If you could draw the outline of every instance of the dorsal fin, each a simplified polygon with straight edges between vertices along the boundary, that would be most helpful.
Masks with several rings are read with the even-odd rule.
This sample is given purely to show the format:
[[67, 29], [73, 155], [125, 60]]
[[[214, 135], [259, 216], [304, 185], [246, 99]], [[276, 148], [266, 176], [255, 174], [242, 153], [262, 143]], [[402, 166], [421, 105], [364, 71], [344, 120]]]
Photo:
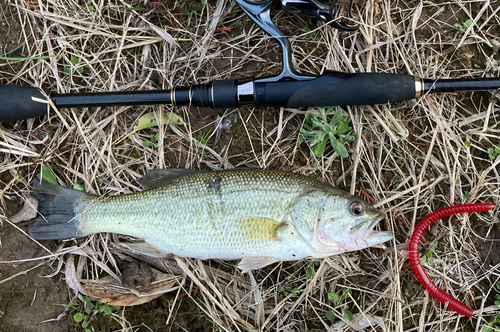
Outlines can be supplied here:
[[[137, 179], [137, 182], [145, 189], [152, 189], [171, 181], [177, 178], [185, 176], [192, 174], [201, 173], [217, 172], [219, 171], [205, 170], [182, 169], [176, 168], [170, 169], [158, 169], [149, 171], [141, 178]], [[259, 167], [240, 167], [235, 169], [224, 170], [224, 172], [230, 171], [243, 170], [257, 169]]]
[[136, 181], [145, 189], [150, 189], [155, 188], [163, 184], [171, 181], [177, 178], [192, 174], [210, 172], [206, 170], [180, 169], [173, 168], [175, 169], [160, 169], [152, 170], [148, 172], [141, 178]]

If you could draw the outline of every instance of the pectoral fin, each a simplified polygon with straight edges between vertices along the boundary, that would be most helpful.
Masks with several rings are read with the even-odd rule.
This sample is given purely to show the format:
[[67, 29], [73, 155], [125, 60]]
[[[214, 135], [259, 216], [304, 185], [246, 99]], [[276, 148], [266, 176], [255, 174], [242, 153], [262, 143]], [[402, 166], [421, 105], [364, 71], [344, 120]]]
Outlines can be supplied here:
[[247, 272], [251, 270], [254, 270], [262, 268], [279, 261], [275, 258], [271, 257], [244, 257], [238, 265], [238, 268], [243, 272]]
[[277, 234], [279, 228], [286, 225], [286, 223], [277, 221], [273, 219], [257, 216], [259, 217], [242, 217], [236, 220], [234, 224], [238, 225], [241, 234], [249, 240], [278, 240], [278, 232]]

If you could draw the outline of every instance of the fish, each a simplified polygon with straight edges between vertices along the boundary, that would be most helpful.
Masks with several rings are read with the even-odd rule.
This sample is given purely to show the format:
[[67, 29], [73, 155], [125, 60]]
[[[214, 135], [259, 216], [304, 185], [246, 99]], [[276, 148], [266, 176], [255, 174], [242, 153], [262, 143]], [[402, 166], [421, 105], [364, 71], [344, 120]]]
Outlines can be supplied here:
[[39, 216], [29, 232], [35, 240], [49, 240], [77, 238], [97, 233], [115, 233], [141, 238], [144, 242], [136, 246], [138, 251], [154, 256], [173, 254], [178, 256], [204, 259], [241, 260], [237, 267], [243, 272], [262, 268], [276, 262], [323, 258], [346, 252], [355, 251], [377, 245], [392, 239], [393, 235], [391, 231], [374, 231], [375, 226], [384, 218], [384, 214], [365, 201], [329, 184], [312, 177], [290, 172], [250, 168], [215, 171], [203, 171], [176, 169], [154, 170], [147, 173], [139, 182], [146, 190], [130, 194], [111, 196], [98, 196], [67, 188], [41, 180], [34, 181], [33, 194], [39, 203]]

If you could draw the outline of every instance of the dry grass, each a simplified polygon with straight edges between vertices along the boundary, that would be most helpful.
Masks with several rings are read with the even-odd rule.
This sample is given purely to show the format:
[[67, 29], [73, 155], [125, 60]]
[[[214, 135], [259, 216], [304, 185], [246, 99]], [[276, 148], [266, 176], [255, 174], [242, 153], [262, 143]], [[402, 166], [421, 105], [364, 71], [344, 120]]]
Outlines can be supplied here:
[[[492, 304], [500, 274], [500, 264], [484, 261], [486, 249], [499, 257], [499, 208], [489, 214], [457, 217], [444, 220], [425, 236], [428, 245], [439, 238], [439, 245], [433, 252], [434, 262], [425, 266], [430, 276], [441, 288], [473, 306], [476, 315], [471, 319], [461, 318], [428, 296], [417, 282], [405, 258], [405, 243], [416, 223], [426, 214], [442, 206], [472, 202], [500, 203], [500, 158], [490, 161], [486, 149], [500, 145], [500, 102], [489, 93], [428, 95], [417, 101], [393, 105], [346, 108], [359, 138], [349, 149], [350, 158], [342, 160], [330, 151], [320, 158], [311, 157], [305, 144], [297, 148], [297, 137], [305, 109], [237, 109], [238, 123], [214, 145], [214, 137], [205, 143], [203, 137], [217, 126], [216, 112], [165, 106], [147, 106], [52, 111], [48, 117], [0, 126], [0, 171], [19, 175], [0, 192], [2, 204], [17, 196], [24, 198], [43, 164], [52, 168], [63, 186], [83, 185], [88, 192], [101, 195], [125, 194], [139, 190], [135, 180], [151, 169], [175, 167], [190, 168], [256, 166], [315, 174], [354, 193], [365, 193], [388, 213], [382, 228], [393, 230], [396, 236], [386, 250], [376, 249], [333, 257], [317, 262], [313, 278], [307, 278], [305, 270], [312, 263], [304, 261], [276, 265], [250, 275], [241, 275], [231, 263], [177, 259], [177, 264], [189, 277], [184, 289], [217, 330], [239, 331], [257, 329], [279, 331], [328, 330], [350, 331], [363, 318], [371, 323], [365, 331], [480, 331], [500, 309]], [[155, 88], [151, 81], [164, 88], [234, 77], [279, 73], [280, 57], [278, 46], [252, 23], [233, 2], [219, 0], [204, 6], [195, 1], [165, 2], [160, 10], [152, 11], [134, 1], [35, 1], [13, 0], [9, 4], [23, 28], [19, 41], [27, 57], [52, 56], [44, 59], [0, 63], [2, 82], [38, 86], [57, 92], [110, 91]], [[279, 25], [292, 41], [296, 68], [305, 73], [318, 73], [328, 69], [350, 72], [379, 71], [405, 73], [432, 78], [500, 75], [498, 1], [405, 2], [393, 0], [366, 4], [355, 9], [362, 28], [356, 33], [342, 33], [298, 15], [279, 12]], [[185, 121], [185, 126], [154, 128], [134, 133], [120, 143], [115, 144], [130, 133], [138, 117], [152, 110], [177, 112]], [[86, 269], [87, 278], [97, 278], [102, 272], [95, 260], [107, 265], [117, 274], [113, 256], [106, 246], [113, 238], [99, 235], [82, 244], [94, 259]], [[167, 326], [179, 329], [175, 322], [181, 300], [173, 299], [170, 303]], [[337, 303], [328, 300], [328, 293], [341, 293], [348, 288], [352, 292]], [[359, 316], [351, 323], [341, 315], [345, 307]], [[470, 19], [472, 23], [461, 31], [453, 25]], [[498, 239], [476, 247], [494, 233]], [[136, 331], [127, 323], [124, 311], [123, 330]], [[326, 312], [333, 311], [337, 317], [332, 325]], [[200, 290], [195, 296], [189, 291], [195, 284]], [[338, 6], [339, 13], [345, 13], [345, 7]], [[147, 148], [142, 142], [155, 141]]]

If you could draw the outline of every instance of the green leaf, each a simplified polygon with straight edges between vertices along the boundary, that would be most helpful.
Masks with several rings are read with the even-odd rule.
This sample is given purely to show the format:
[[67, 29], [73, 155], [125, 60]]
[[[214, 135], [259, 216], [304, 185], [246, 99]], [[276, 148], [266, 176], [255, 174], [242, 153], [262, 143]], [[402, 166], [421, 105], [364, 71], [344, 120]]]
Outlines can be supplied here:
[[313, 153], [318, 157], [322, 156], [325, 150], [327, 142], [327, 140], [325, 140], [321, 142], [314, 147]]
[[83, 301], [88, 302], [90, 302], [94, 300], [92, 297], [88, 296], [84, 296], [82, 297]]
[[335, 113], [329, 124], [332, 126], [333, 126], [341, 121], [343, 117], [343, 113], [341, 109], [339, 108], [338, 108]]
[[313, 124], [313, 118], [315, 118], [315, 115], [311, 113], [306, 113], [305, 116], [305, 121], [310, 124]]
[[80, 60], [74, 56], [71, 56], [70, 63], [71, 61], [71, 64], [75, 65], [79, 64]]
[[112, 308], [107, 304], [103, 305], [100, 310], [102, 313], [103, 311], [105, 315], [110, 315], [112, 312]]
[[34, 60], [49, 59], [54, 57], [57, 55], [52, 55], [54, 56], [47, 56], [29, 57], [8, 57], [0, 56], [0, 60], [9, 61], [17, 61]]
[[42, 167], [42, 178], [46, 181], [50, 183], [57, 184], [57, 180], [55, 176], [50, 168], [44, 165]]
[[349, 141], [352, 141], [356, 139], [357, 137], [354, 135], [344, 135], [343, 138]]
[[292, 288], [290, 292], [291, 292], [293, 296], [298, 296], [300, 292], [301, 291], [297, 288]]
[[328, 300], [334, 302], [334, 303], [338, 303], [340, 300], [340, 295], [339, 297], [338, 293], [332, 292], [334, 293], [328, 293]]
[[74, 321], [77, 323], [81, 322], [82, 320], [83, 322], [84, 316], [82, 313], [76, 313], [73, 317]]
[[143, 146], [147, 148], [151, 146], [152, 143], [151, 142], [146, 140], [147, 141], [143, 141], [142, 144]]
[[86, 7], [90, 10], [89, 11], [95, 12], [95, 7], [90, 5]]
[[317, 131], [315, 135], [315, 139], [319, 142], [321, 142], [325, 140], [325, 136], [327, 135], [327, 132], [323, 131]]
[[312, 265], [310, 266], [306, 269], [306, 276], [308, 279], [312, 279], [314, 277], [315, 273], [314, 267]]
[[89, 323], [90, 322], [84, 321], [83, 321], [81, 325], [83, 327], [81, 328], [85, 328], [88, 327]]
[[326, 318], [332, 323], [333, 323], [336, 317], [332, 310], [329, 310], [326, 314]]
[[437, 247], [438, 246], [438, 242], [437, 241], [435, 242], [429, 247], [428, 251], [430, 252], [434, 251]]
[[348, 295], [352, 295], [352, 290], [348, 288], [344, 288], [342, 291], [342, 298], [345, 299], [349, 298], [350, 296]]
[[344, 145], [338, 140], [335, 140], [331, 142], [334, 149], [342, 158], [347, 158], [348, 156], [348, 152]]
[[472, 144], [470, 141], [465, 141], [464, 144], [465, 147], [470, 148]]
[[353, 315], [348, 309], [342, 308], [341, 310], [344, 317], [350, 321], [354, 320], [353, 319]]
[[328, 113], [328, 112], [327, 108], [323, 107], [319, 107], [316, 109], [320, 112], [320, 116], [323, 120], [327, 118], [326, 117]]
[[93, 312], [89, 309], [85, 309], [85, 313], [88, 315], [89, 315]]
[[351, 130], [353, 128], [349, 127], [349, 123], [345, 121], [342, 122], [341, 121], [337, 127], [336, 133], [339, 134], [343, 134]]
[[314, 135], [313, 132], [307, 130], [303, 128], [300, 129], [301, 136], [305, 138], [310, 137]]
[[81, 191], [85, 191], [84, 187], [77, 183], [74, 183], [73, 185], [73, 189], [76, 190]]
[[[134, 126], [133, 132], [147, 128], [152, 127], [158, 126], [158, 123], [156, 119], [155, 112], [150, 112], [140, 117], [138, 121], [136, 126]], [[164, 124], [181, 125], [183, 124], [183, 120], [177, 115], [171, 112], [164, 112]]]
[[465, 21], [463, 25], [466, 29], [467, 28], [471, 26], [472, 22], [472, 21], [473, 20], [469, 19]]

